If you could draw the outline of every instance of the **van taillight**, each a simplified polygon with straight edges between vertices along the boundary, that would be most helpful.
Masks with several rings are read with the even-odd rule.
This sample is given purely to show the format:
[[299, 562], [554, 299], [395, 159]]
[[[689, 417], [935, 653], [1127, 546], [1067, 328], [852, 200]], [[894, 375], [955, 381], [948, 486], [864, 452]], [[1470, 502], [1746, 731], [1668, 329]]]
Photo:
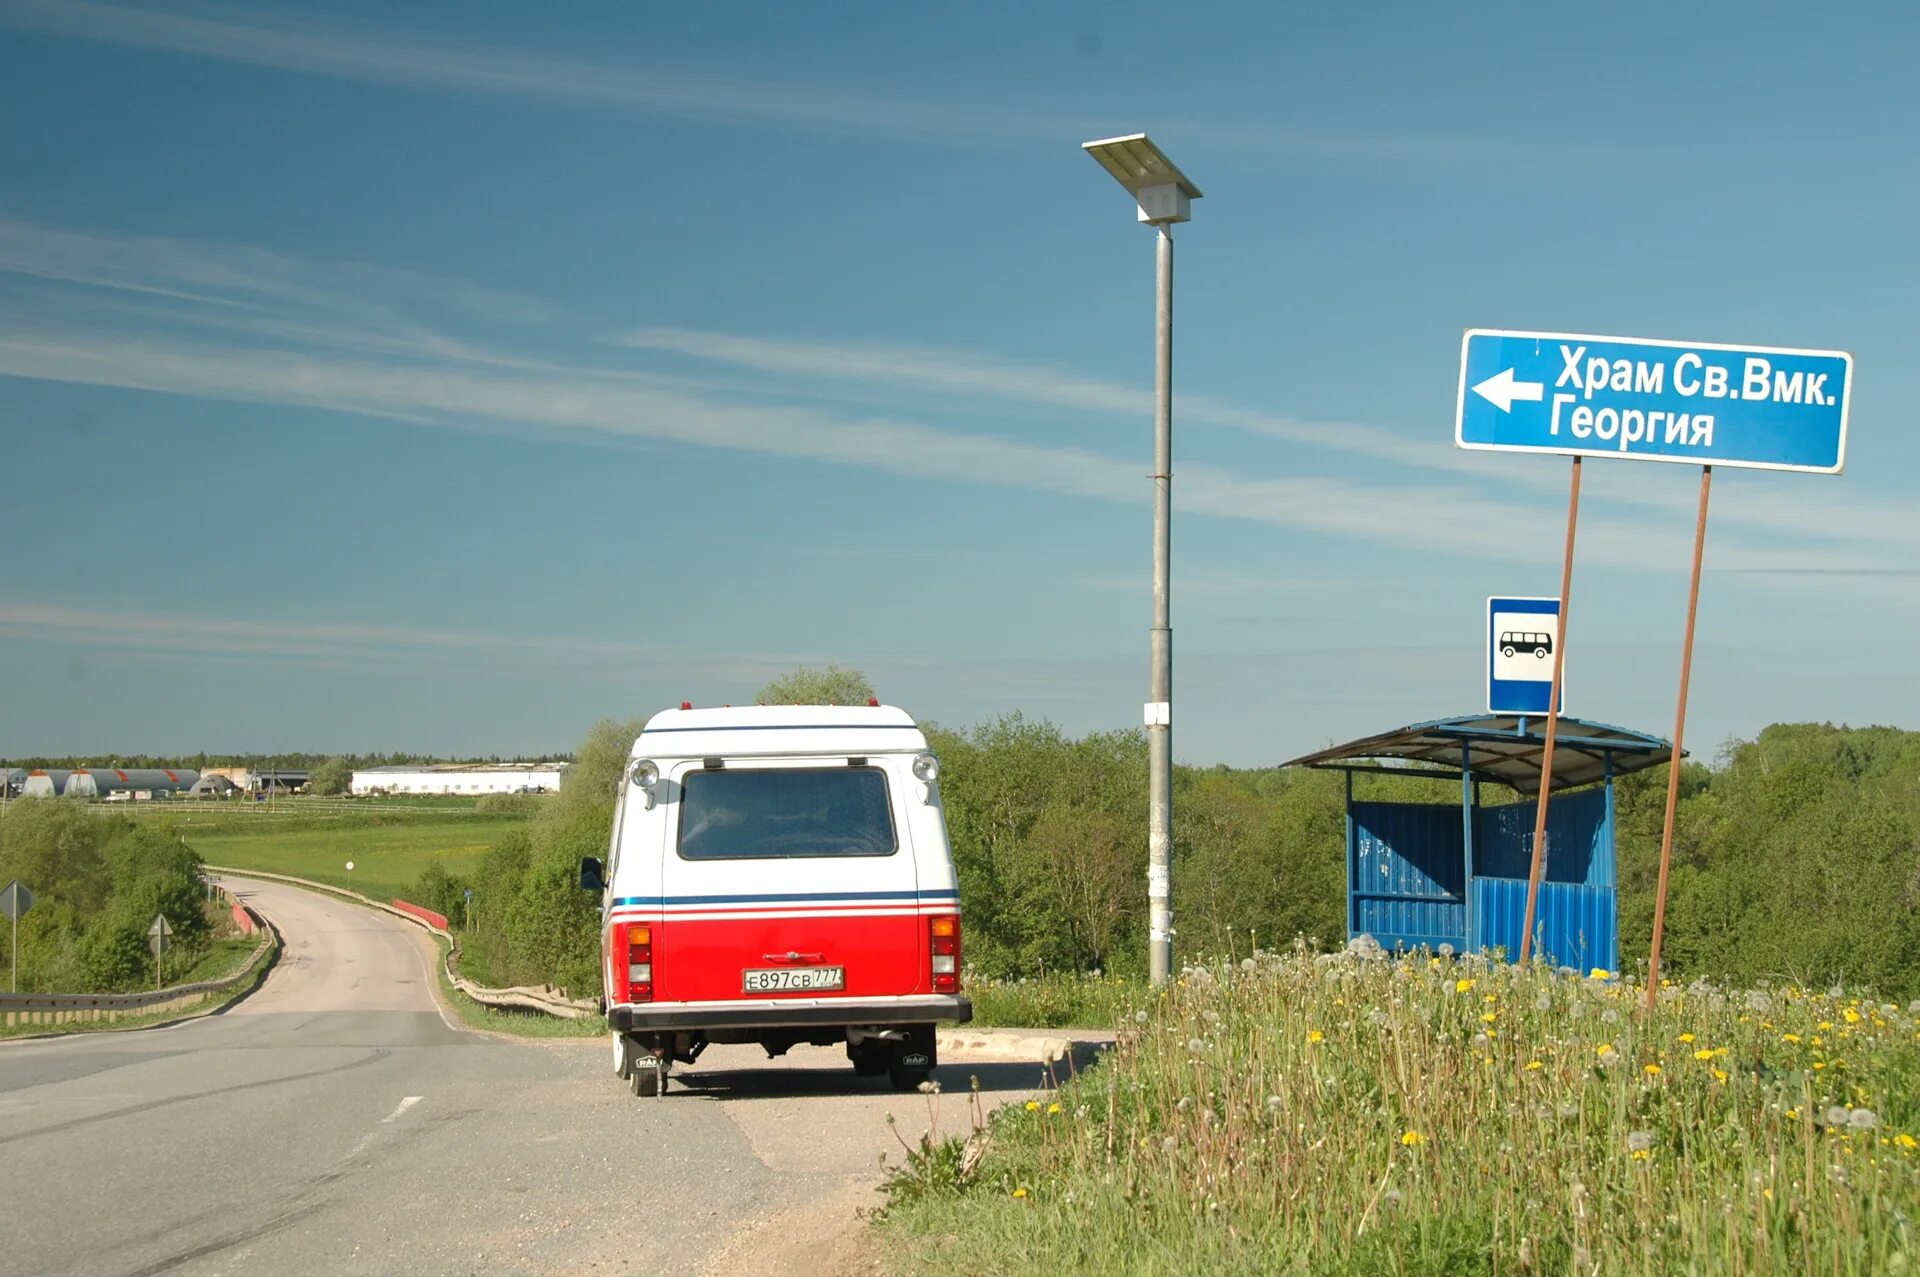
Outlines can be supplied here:
[[653, 1000], [652, 939], [653, 924], [647, 923], [616, 924], [614, 932], [613, 972], [615, 977], [614, 1002], [619, 1003], [645, 1002]]
[[959, 989], [959, 977], [961, 956], [960, 918], [954, 914], [930, 917], [930, 954], [932, 990], [936, 993], [957, 993]]

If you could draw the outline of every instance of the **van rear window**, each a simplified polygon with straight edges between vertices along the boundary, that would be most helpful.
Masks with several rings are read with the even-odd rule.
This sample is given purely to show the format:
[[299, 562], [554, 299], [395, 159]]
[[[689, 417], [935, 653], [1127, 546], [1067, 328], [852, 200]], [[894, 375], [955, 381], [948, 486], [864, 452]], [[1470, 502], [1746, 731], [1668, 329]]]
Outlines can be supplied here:
[[898, 850], [885, 773], [879, 768], [838, 767], [817, 769], [701, 770], [685, 774], [680, 797], [679, 856], [689, 860], [887, 856]]

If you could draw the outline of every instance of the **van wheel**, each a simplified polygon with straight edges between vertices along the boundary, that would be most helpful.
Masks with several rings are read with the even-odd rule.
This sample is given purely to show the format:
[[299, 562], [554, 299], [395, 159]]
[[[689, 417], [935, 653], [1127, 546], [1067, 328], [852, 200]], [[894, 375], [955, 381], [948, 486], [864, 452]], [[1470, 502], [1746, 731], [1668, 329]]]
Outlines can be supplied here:
[[897, 1091], [913, 1091], [928, 1080], [932, 1070], [916, 1068], [904, 1068], [895, 1066], [888, 1069], [888, 1075], [892, 1088]]
[[857, 1076], [865, 1077], [879, 1076], [889, 1072], [892, 1052], [890, 1046], [885, 1040], [870, 1038], [858, 1043], [848, 1042], [846, 1052]]
[[633, 1068], [631, 1047], [624, 1035], [615, 1033], [613, 1037], [614, 1063], [616, 1076], [624, 1080], [629, 1078]]
[[653, 1062], [635, 1063], [631, 1068], [630, 1078], [632, 1092], [636, 1097], [647, 1098], [658, 1097], [664, 1091], [665, 1069]]

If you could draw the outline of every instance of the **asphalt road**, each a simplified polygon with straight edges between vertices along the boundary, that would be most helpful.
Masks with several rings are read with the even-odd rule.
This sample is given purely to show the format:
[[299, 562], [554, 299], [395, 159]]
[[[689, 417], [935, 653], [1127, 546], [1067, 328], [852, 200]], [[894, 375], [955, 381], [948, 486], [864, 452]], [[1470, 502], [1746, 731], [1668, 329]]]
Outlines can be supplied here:
[[760, 1217], [828, 1198], [873, 1177], [877, 1156], [936, 1121], [946, 1130], [963, 1130], [970, 1076], [991, 1096], [1014, 1096], [1038, 1084], [1038, 1065], [943, 1062], [937, 1115], [925, 1096], [893, 1094], [882, 1080], [855, 1079], [839, 1049], [801, 1049], [770, 1063], [756, 1047], [713, 1048], [659, 1100], [637, 1100], [613, 1076], [606, 1042], [521, 1041], [465, 1030], [442, 1014], [433, 991], [430, 942], [419, 930], [384, 915], [295, 888], [234, 880], [229, 885], [279, 925], [286, 952], [262, 989], [225, 1013], [160, 1029], [0, 1044], [0, 1274], [303, 1273], [559, 1273], [696, 1269], [732, 1235]]

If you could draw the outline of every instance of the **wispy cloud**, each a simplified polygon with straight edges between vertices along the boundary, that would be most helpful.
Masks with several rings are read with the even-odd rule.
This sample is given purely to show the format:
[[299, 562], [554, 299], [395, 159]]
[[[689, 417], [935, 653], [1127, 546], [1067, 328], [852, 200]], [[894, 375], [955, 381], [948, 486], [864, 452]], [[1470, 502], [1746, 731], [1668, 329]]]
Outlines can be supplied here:
[[[571, 318], [534, 302], [431, 276], [147, 237], [86, 235], [0, 220], [0, 270], [56, 290], [51, 298], [0, 297], [0, 375], [340, 411], [465, 431], [610, 444], [662, 444], [808, 459], [891, 473], [1138, 503], [1150, 493], [1130, 443], [1109, 449], [1112, 425], [1145, 412], [1140, 390], [1030, 363], [914, 346], [808, 343], [655, 327], [626, 336], [623, 346], [681, 360], [667, 372], [606, 362], [607, 347]], [[1182, 510], [1420, 550], [1529, 562], [1542, 558], [1540, 539], [1514, 530], [1554, 526], [1559, 482], [1538, 467], [1525, 483], [1496, 478], [1451, 449], [1374, 427], [1302, 422], [1197, 396], [1180, 401], [1183, 422], [1255, 433], [1299, 445], [1284, 475], [1252, 475], [1219, 464], [1183, 463], [1177, 485]], [[1716, 539], [1714, 567], [1857, 568], [1920, 546], [1914, 512], [1850, 503], [1837, 507], [1776, 502], [1733, 512], [1727, 521], [1770, 533], [1812, 526], [1831, 544], [1779, 546]], [[1078, 414], [1099, 423], [1090, 443], [1052, 442], [927, 425], [915, 411], [985, 397]], [[1583, 520], [1583, 537], [1617, 562], [1658, 571], [1677, 570], [1671, 529], [1597, 510]], [[832, 401], [834, 384], [910, 402], [885, 412], [850, 408]], [[493, 335], [459, 339], [417, 316], [421, 306]], [[1623, 500], [1669, 505], [1679, 489], [1624, 488]], [[1325, 473], [1336, 455], [1370, 461], [1364, 478]], [[1064, 417], [1053, 436], [1089, 438], [1083, 424]], [[578, 351], [573, 359], [526, 353], [531, 349]]]

